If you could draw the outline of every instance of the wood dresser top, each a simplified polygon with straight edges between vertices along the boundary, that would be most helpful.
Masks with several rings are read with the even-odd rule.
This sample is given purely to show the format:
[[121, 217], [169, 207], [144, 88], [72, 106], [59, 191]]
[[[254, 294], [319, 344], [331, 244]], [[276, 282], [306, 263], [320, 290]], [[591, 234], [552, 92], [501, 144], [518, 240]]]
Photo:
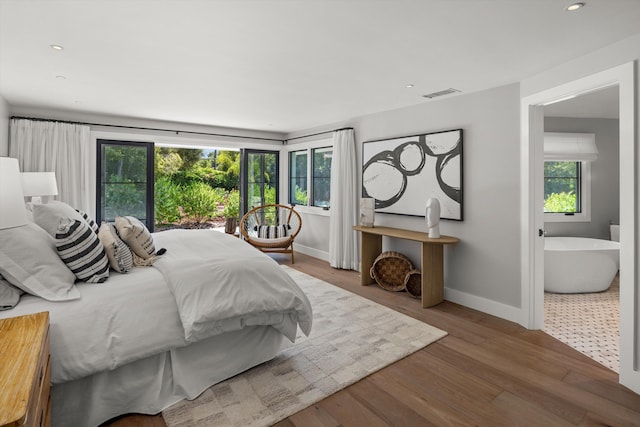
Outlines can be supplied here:
[[15, 423], [26, 414], [34, 379], [45, 336], [48, 330], [49, 320], [48, 312], [33, 314], [0, 320], [0, 425]]

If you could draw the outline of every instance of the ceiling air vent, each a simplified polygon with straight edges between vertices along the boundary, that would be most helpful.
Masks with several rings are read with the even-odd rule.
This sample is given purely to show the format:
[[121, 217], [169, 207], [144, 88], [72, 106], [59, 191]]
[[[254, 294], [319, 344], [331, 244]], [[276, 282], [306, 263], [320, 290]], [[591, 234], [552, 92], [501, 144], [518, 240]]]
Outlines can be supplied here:
[[431, 99], [434, 98], [447, 95], [458, 92], [460, 92], [460, 90], [450, 88], [441, 91], [435, 92], [428, 94], [422, 95], [423, 97]]

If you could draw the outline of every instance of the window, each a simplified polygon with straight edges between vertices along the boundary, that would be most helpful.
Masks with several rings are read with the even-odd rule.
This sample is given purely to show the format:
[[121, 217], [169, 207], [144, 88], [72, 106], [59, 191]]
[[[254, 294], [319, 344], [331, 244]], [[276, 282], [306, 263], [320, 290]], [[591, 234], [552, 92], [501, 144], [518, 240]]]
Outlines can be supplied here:
[[313, 206], [324, 207], [328, 208], [330, 205], [331, 169], [332, 151], [332, 147], [324, 147], [312, 150], [313, 162], [313, 177], [312, 184]]
[[545, 222], [575, 222], [591, 220], [590, 207], [590, 199], [591, 185], [590, 180], [591, 162], [597, 160], [598, 152], [594, 134], [572, 133], [558, 133], [544, 132], [544, 216]]
[[242, 198], [241, 207], [241, 214], [245, 213], [253, 207], [269, 204], [279, 203], [278, 183], [279, 181], [279, 151], [243, 149], [241, 152], [241, 194]]
[[581, 206], [581, 162], [561, 161], [548, 161], [544, 163], [544, 212], [555, 213], [579, 213], [582, 211]]
[[96, 219], [98, 224], [104, 221], [113, 222], [116, 216], [133, 216], [144, 222], [149, 230], [153, 231], [154, 221], [154, 143], [148, 143], [107, 140], [98, 139], [97, 197]]
[[299, 151], [293, 151], [289, 153], [289, 200], [290, 204], [301, 205], [308, 205], [308, 176], [307, 172], [308, 158], [308, 150], [301, 150]]
[[[293, 151], [289, 152], [289, 203], [298, 205], [320, 207], [328, 210], [330, 205], [331, 165], [333, 150], [332, 146], [322, 146]], [[326, 140], [322, 142], [326, 144]]]
[[589, 202], [590, 184], [590, 161], [544, 161], [544, 203], [545, 221], [551, 222], [570, 221], [590, 221]]

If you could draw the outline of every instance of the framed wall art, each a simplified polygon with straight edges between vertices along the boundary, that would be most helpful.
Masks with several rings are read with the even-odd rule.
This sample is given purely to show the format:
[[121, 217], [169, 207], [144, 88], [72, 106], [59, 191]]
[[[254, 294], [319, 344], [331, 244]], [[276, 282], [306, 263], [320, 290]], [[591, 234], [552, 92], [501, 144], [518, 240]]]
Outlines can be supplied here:
[[363, 142], [362, 197], [375, 199], [375, 212], [417, 216], [424, 216], [426, 203], [429, 198], [438, 198], [441, 206], [441, 219], [463, 220], [463, 178], [462, 173], [463, 149], [463, 129], [452, 130], [397, 138]]

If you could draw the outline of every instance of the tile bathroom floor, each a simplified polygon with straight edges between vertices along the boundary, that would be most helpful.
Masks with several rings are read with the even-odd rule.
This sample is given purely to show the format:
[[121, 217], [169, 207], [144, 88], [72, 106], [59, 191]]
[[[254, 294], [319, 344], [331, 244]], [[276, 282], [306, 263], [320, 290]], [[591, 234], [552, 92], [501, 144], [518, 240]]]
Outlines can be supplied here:
[[617, 275], [608, 290], [600, 293], [572, 294], [560, 294], [544, 292], [544, 313], [545, 319], [544, 332], [567, 344], [617, 373], [619, 373], [619, 275]]

